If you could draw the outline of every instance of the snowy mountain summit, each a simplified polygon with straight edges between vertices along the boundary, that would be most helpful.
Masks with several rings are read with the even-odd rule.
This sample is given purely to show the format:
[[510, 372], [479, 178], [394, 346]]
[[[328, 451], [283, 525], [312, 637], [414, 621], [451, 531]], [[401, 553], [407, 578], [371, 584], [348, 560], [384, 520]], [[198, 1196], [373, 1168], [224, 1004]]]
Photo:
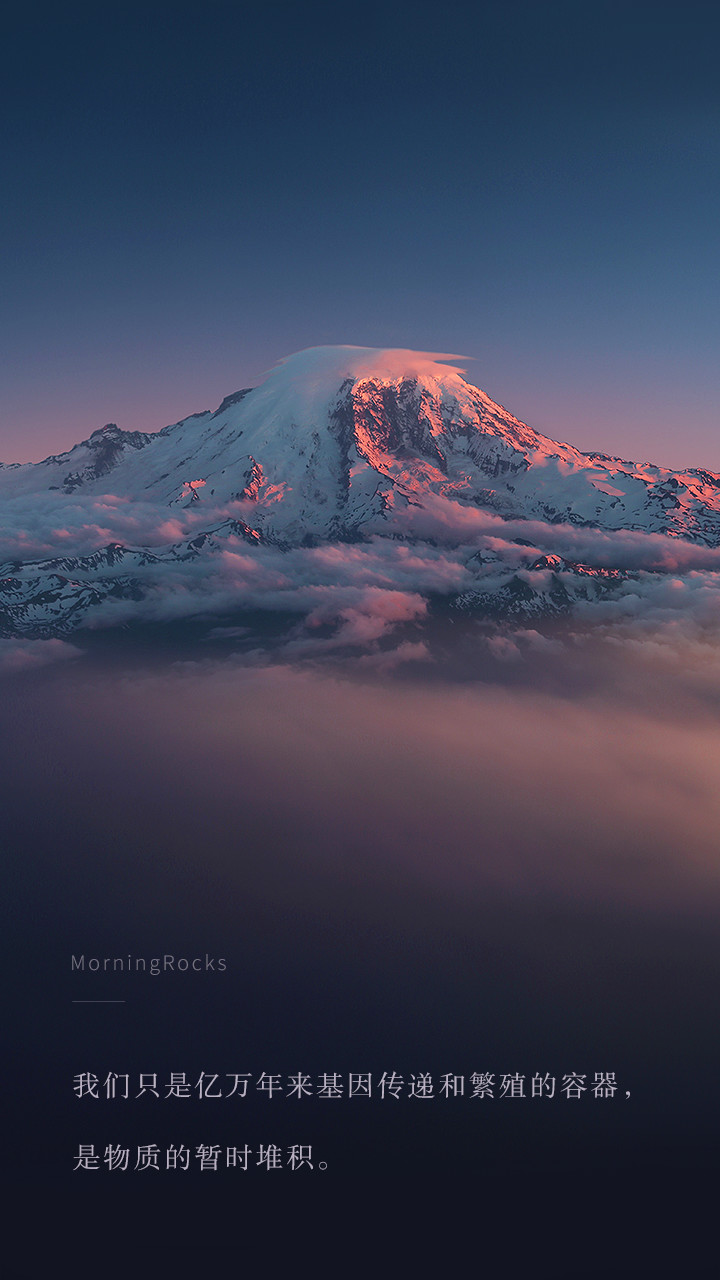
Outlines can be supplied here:
[[192, 415], [157, 432], [126, 432], [111, 423], [63, 454], [37, 464], [1, 466], [0, 628], [7, 634], [60, 635], [81, 626], [221, 615], [249, 607], [312, 613], [334, 593], [412, 591], [427, 607], [440, 595], [453, 607], [496, 616], [535, 617], [623, 597], [634, 574], [665, 571], [673, 560], [673, 541], [702, 568], [720, 545], [720, 475], [698, 469], [679, 473], [574, 449], [537, 433], [468, 382], [445, 354], [351, 347], [316, 347], [283, 359], [260, 386], [228, 395], [217, 410]]

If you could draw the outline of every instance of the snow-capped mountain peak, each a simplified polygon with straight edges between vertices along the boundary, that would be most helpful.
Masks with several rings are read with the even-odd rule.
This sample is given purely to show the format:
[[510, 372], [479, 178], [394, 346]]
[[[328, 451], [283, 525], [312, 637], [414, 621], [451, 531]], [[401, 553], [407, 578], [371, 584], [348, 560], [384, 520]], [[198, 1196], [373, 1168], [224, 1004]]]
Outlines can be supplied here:
[[[169, 581], [198, 556], [252, 574], [253, 556], [267, 556], [271, 547], [286, 558], [273, 569], [279, 593], [292, 549], [382, 539], [398, 544], [469, 546], [461, 570], [451, 572], [442, 589], [456, 585], [463, 602], [507, 598], [508, 609], [566, 608], [574, 593], [586, 600], [591, 579], [604, 594], [622, 580], [612, 537], [621, 531], [672, 538], [707, 549], [720, 546], [720, 476], [705, 470], [678, 472], [578, 450], [534, 431], [470, 382], [451, 361], [463, 358], [435, 353], [345, 346], [312, 348], [281, 360], [257, 387], [226, 396], [217, 410], [195, 413], [156, 432], [126, 432], [110, 423], [65, 453], [36, 464], [0, 468], [2, 590], [9, 594], [14, 627], [25, 617], [42, 618], [46, 577], [53, 575], [53, 616], [68, 618], [65, 600], [78, 594], [62, 575], [77, 573], [82, 608], [73, 605], [74, 626], [110, 596], [127, 603], [145, 598], [144, 582]], [[499, 563], [513, 572], [499, 576], [497, 545], [478, 550], [478, 532], [494, 522], [500, 531], [511, 521], [528, 523], [527, 554], [502, 552]], [[594, 565], [551, 536], [536, 530], [596, 530], [604, 549]], [[472, 587], [475, 573], [483, 577], [482, 590]], [[35, 604], [25, 610], [29, 591]]]

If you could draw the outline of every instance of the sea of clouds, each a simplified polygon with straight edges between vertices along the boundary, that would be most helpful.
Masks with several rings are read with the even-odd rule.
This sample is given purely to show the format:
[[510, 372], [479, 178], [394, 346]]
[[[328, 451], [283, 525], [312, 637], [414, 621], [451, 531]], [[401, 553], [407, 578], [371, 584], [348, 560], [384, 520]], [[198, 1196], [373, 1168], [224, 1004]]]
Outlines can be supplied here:
[[[573, 646], [587, 629], [614, 646], [639, 647], [664, 663], [679, 649], [710, 663], [720, 611], [720, 549], [697, 545], [676, 537], [626, 530], [614, 532], [532, 520], [504, 520], [494, 514], [430, 494], [393, 518], [392, 526], [369, 527], [364, 540], [285, 548], [269, 543], [251, 547], [240, 535], [221, 536], [212, 549], [192, 559], [176, 559], [171, 548], [230, 519], [249, 519], [248, 502], [214, 507], [199, 503], [175, 513], [110, 495], [57, 498], [45, 494], [11, 499], [0, 510], [0, 567], [4, 572], [43, 573], [46, 558], [86, 556], [111, 543], [152, 550], [161, 559], [137, 571], [125, 561], [96, 571], [66, 572], [81, 581], [136, 576], [141, 588], [136, 598], [104, 598], [89, 611], [81, 631], [55, 639], [24, 637], [0, 640], [0, 670], [13, 670], [77, 656], [89, 631], [142, 623], [163, 624], [206, 618], [209, 638], [228, 638], [244, 610], [295, 617], [284, 638], [284, 658], [301, 659], [342, 654], [380, 667], [438, 659], [429, 624], [438, 603], [478, 589], [493, 593], [513, 573], [523, 574], [540, 555], [551, 554], [594, 568], [620, 570], [623, 575], [601, 601], [577, 600], [570, 622], [549, 628], [540, 620], [514, 626], [500, 622], [477, 643], [507, 662], [522, 660], [544, 634], [548, 645]], [[551, 578], [548, 570], [532, 573], [534, 587]]]

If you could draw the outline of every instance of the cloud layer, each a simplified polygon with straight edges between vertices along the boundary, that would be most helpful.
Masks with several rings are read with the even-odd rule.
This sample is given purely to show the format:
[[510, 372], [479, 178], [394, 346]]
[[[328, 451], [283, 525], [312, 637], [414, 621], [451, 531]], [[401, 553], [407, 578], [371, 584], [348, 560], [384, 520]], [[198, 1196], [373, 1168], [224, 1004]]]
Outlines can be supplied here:
[[[393, 517], [392, 536], [382, 522], [369, 526], [363, 541], [292, 547], [252, 542], [234, 522], [248, 515], [248, 503], [196, 504], [169, 513], [151, 504], [129, 501], [114, 494], [13, 498], [0, 511], [0, 550], [7, 635], [16, 633], [26, 642], [69, 636], [78, 624], [85, 633], [109, 627], [208, 619], [208, 627], [244, 627], [240, 614], [249, 610], [288, 618], [285, 643], [296, 657], [348, 651], [356, 657], [380, 655], [392, 648], [417, 659], [434, 651], [428, 631], [441, 610], [462, 603], [463, 618], [494, 619], [492, 654], [516, 662], [559, 615], [573, 618], [576, 631], [589, 628], [619, 644], [648, 644], [654, 635], [666, 654], [675, 639], [703, 646], [720, 620], [720, 550], [666, 535], [628, 530], [613, 532], [535, 520], [504, 520], [496, 514], [428, 493], [422, 506], [412, 506]], [[99, 553], [98, 562], [84, 564], [78, 559]], [[125, 551], [107, 555], [109, 545]], [[526, 630], [524, 642], [512, 633]]]

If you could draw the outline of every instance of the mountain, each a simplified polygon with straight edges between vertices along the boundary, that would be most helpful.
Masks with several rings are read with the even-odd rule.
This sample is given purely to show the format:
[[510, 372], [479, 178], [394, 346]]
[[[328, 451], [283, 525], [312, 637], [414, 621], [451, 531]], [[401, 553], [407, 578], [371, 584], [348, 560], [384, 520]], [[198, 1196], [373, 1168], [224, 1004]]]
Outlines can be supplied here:
[[[37, 464], [0, 466], [0, 627], [4, 634], [61, 635], [76, 629], [158, 618], [219, 616], [245, 606], [306, 612], [321, 588], [392, 591], [411, 589], [426, 602], [438, 597], [457, 610], [495, 617], [547, 616], [617, 596], [637, 572], [660, 572], [672, 540], [700, 551], [720, 547], [720, 475], [704, 470], [677, 472], [594, 453], [553, 441], [519, 421], [437, 356], [414, 352], [329, 346], [302, 352], [281, 361], [260, 386], [228, 395], [217, 410], [192, 415], [157, 432], [127, 432], [110, 423], [70, 450]], [[351, 546], [383, 548], [385, 575], [357, 552], [352, 561]], [[411, 570], [412, 548], [424, 554], [427, 567]], [[207, 577], [224, 586], [213, 595]], [[335, 554], [335, 580], [326, 581]]]

